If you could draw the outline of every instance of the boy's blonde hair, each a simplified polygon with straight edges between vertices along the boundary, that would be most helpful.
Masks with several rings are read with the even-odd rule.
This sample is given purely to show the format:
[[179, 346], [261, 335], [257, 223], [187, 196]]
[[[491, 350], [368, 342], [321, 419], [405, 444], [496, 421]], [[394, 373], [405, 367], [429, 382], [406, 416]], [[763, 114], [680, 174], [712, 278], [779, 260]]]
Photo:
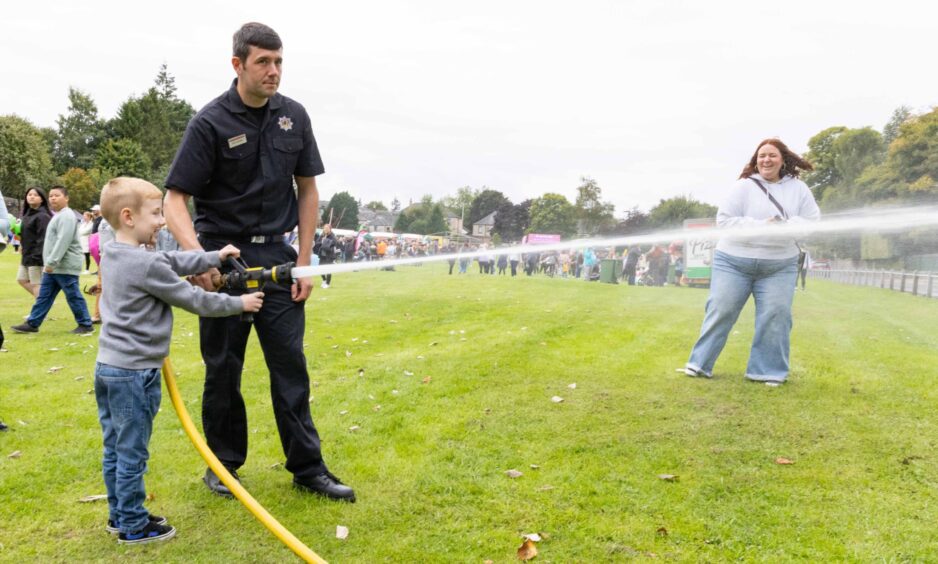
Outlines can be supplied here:
[[135, 213], [139, 213], [145, 200], [150, 199], [162, 199], [163, 195], [161, 191], [151, 183], [142, 179], [130, 177], [117, 177], [109, 181], [102, 189], [100, 200], [101, 211], [102, 215], [116, 232], [120, 227], [120, 218], [121, 210], [127, 208]]

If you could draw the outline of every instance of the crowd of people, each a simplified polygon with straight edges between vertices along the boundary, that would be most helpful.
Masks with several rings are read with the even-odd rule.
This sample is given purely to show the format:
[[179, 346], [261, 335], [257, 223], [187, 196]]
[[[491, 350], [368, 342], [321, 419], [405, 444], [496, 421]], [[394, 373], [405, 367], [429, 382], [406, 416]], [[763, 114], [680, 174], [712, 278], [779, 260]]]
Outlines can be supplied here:
[[614, 248], [592, 248], [521, 253], [512, 251], [510, 246], [502, 249], [484, 244], [449, 245], [442, 250], [450, 255], [448, 272], [451, 276], [458, 265], [457, 274], [469, 274], [471, 262], [477, 262], [478, 274], [519, 276], [520, 272], [528, 276], [540, 275], [593, 281], [600, 280], [600, 261], [607, 259], [617, 260], [620, 265], [616, 277], [624, 280], [630, 285], [664, 286], [670, 278], [673, 284], [680, 285], [684, 274], [684, 258], [681, 245], [674, 243], [668, 246], [654, 244], [643, 248], [637, 244], [620, 249]]

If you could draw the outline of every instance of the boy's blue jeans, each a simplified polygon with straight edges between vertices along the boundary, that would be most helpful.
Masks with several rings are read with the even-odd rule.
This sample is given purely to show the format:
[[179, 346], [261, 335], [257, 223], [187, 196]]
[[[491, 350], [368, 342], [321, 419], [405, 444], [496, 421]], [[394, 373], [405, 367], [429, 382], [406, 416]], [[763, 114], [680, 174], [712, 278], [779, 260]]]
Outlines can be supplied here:
[[108, 497], [110, 519], [119, 526], [121, 532], [130, 533], [143, 529], [147, 523], [149, 514], [143, 505], [146, 495], [143, 478], [149, 456], [148, 445], [152, 430], [152, 423], [159, 409], [161, 398], [161, 372], [159, 368], [140, 370], [128, 370], [97, 362], [95, 370], [95, 389], [99, 418], [103, 433], [103, 475]]
[[52, 307], [60, 290], [64, 291], [69, 306], [78, 325], [90, 327], [92, 322], [86, 303], [79, 290], [79, 277], [75, 275], [42, 273], [40, 290], [26, 323], [33, 327], [39, 327]]
[[745, 378], [758, 381], [785, 382], [789, 372], [790, 333], [792, 328], [792, 305], [797, 268], [797, 258], [773, 260], [743, 258], [716, 251], [714, 255], [710, 291], [700, 335], [685, 366], [709, 376], [741, 311], [751, 294], [755, 302], [755, 331]]

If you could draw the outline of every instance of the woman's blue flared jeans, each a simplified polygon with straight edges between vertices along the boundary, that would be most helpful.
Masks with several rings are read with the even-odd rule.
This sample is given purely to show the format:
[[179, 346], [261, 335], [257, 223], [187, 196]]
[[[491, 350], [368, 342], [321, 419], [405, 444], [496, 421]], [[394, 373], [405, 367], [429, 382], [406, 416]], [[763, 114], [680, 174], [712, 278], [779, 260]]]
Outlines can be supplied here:
[[711, 377], [715, 362], [724, 348], [727, 338], [751, 294], [755, 302], [755, 332], [745, 377], [755, 381], [784, 382], [789, 374], [790, 335], [792, 326], [791, 310], [797, 273], [797, 256], [774, 260], [743, 258], [716, 251], [714, 255], [710, 291], [700, 335], [692, 351], [686, 367]]

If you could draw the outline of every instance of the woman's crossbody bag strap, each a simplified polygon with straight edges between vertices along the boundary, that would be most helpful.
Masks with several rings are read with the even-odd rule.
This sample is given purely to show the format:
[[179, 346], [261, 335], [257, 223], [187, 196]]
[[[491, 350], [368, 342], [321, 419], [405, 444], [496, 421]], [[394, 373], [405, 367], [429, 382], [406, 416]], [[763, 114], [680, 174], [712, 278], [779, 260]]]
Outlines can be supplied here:
[[748, 178], [756, 183], [759, 187], [780, 212], [783, 218], [787, 220], [789, 218], [787, 213], [777, 200], [770, 194], [765, 186], [757, 179], [753, 177]]
[[[787, 220], [790, 218], [787, 213], [777, 200], [770, 194], [765, 186], [757, 179], [753, 177], [748, 178], [756, 183], [759, 187], [780, 212], [783, 218]], [[795, 241], [796, 246], [799, 250], [798, 265], [800, 271], [804, 266], [806, 254], [800, 243]]]

